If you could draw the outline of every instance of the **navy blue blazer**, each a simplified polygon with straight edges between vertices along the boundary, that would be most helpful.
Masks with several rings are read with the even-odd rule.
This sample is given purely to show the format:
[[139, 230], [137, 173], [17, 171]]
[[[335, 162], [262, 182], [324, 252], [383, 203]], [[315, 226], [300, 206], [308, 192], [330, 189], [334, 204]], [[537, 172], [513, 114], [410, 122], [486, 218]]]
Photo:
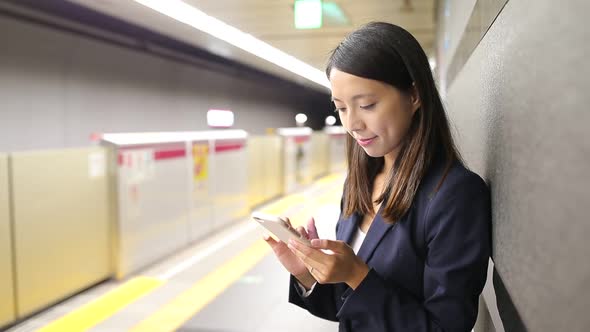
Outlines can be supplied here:
[[[478, 299], [486, 280], [488, 261], [491, 251], [491, 216], [489, 191], [484, 181], [476, 174], [466, 169], [460, 162], [456, 161], [452, 165], [442, 185], [435, 191], [444, 174], [444, 164], [435, 164], [423, 179], [409, 211], [402, 219], [392, 225], [385, 223], [379, 212], [373, 221], [357, 254], [370, 267], [370, 271], [355, 291], [343, 283], [335, 284], [318, 284], [308, 298], [302, 297], [293, 275], [290, 282], [289, 301], [307, 310], [318, 317], [340, 322], [338, 331], [471, 331], [478, 314]], [[350, 243], [358, 222], [362, 221], [362, 216], [355, 214], [348, 218], [340, 217], [336, 227], [336, 238]]]

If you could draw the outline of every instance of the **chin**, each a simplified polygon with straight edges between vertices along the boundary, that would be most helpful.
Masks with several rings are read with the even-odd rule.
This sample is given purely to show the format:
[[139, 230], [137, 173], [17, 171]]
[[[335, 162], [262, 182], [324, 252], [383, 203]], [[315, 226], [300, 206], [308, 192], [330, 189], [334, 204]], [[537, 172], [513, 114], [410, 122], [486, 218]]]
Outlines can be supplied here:
[[386, 154], [384, 153], [380, 153], [382, 152], [371, 149], [367, 149], [363, 148], [363, 149], [367, 155], [374, 158], [382, 157]]

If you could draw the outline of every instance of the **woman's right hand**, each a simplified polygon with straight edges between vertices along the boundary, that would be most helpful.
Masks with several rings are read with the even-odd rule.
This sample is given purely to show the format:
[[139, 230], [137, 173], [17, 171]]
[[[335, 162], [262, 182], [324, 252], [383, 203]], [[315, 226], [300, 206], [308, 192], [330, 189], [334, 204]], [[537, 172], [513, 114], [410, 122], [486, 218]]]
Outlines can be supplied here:
[[[281, 241], [277, 241], [268, 235], [264, 235], [264, 239], [271, 247], [274, 253], [286, 270], [298, 279], [300, 283], [308, 289], [316, 282], [315, 278], [309, 273], [308, 268], [287, 246], [286, 244]], [[313, 218], [309, 218], [307, 230], [301, 226], [297, 227], [297, 231], [309, 240], [318, 238], [317, 230], [315, 226], [315, 222]], [[291, 226], [289, 219], [285, 217], [280, 217], [285, 221]]]

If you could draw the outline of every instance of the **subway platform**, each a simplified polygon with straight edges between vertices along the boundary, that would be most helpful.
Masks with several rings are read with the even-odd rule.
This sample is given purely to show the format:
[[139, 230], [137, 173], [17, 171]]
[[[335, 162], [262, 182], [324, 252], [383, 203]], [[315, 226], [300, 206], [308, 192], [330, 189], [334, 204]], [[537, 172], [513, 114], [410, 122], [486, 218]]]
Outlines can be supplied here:
[[[209, 237], [201, 243], [181, 251], [121, 281], [112, 280], [99, 284], [52, 307], [7, 330], [8, 332], [41, 331], [45, 332], [54, 331], [213, 331], [336, 331], [337, 323], [322, 320], [287, 302], [289, 276], [276, 259], [262, 238], [265, 230], [248, 218]], [[334, 229], [338, 217], [340, 197], [344, 174], [334, 174], [322, 178], [302, 190], [275, 200], [256, 209], [262, 212], [289, 216], [295, 225], [303, 224], [311, 215], [316, 219], [320, 236], [326, 238], [335, 238]]]

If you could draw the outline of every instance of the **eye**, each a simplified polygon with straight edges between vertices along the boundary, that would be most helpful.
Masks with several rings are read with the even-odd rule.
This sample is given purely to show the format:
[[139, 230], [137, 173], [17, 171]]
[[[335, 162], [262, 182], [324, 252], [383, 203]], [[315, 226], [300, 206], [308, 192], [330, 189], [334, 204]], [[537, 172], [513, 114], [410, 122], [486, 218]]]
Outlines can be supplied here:
[[361, 109], [365, 110], [369, 110], [374, 108], [376, 104], [377, 103], [373, 103], [373, 104], [366, 105], [364, 106], [360, 106]]
[[340, 108], [336, 107], [334, 111], [336, 113], [343, 112], [347, 109], [345, 108]]

